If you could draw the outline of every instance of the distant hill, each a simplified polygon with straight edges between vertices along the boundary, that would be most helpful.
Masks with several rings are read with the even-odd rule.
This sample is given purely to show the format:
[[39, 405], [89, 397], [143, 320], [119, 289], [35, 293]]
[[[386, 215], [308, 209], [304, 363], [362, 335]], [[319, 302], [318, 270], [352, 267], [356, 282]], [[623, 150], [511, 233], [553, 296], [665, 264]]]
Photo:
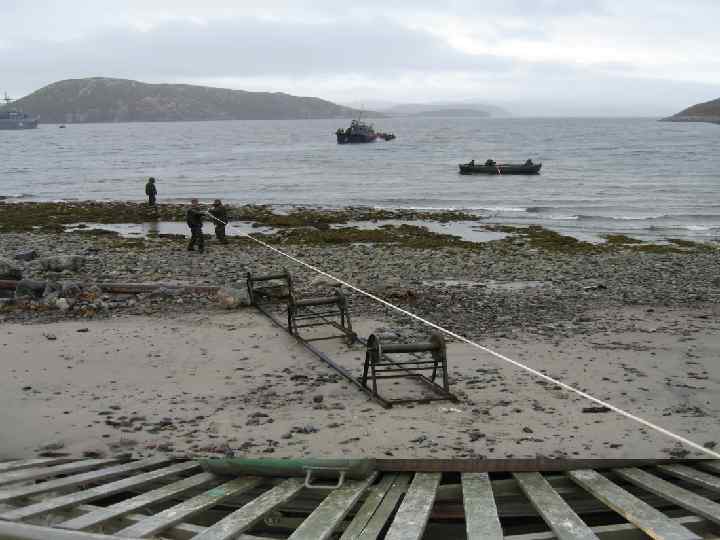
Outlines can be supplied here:
[[410, 114], [408, 116], [437, 117], [484, 117], [486, 118], [491, 116], [490, 112], [474, 109], [444, 109], [440, 110], [428, 110]]
[[388, 107], [384, 107], [380, 110], [388, 115], [413, 116], [419, 115], [442, 116], [464, 116], [469, 113], [478, 116], [503, 117], [511, 116], [509, 112], [501, 107], [490, 105], [468, 102], [454, 103], [435, 103], [413, 104], [404, 104]]
[[[43, 123], [140, 122], [167, 121], [222, 120], [351, 118], [358, 115], [360, 111], [314, 97], [298, 97], [282, 93], [253, 92], [180, 84], [149, 84], [131, 80], [107, 78], [65, 79], [44, 87], [12, 103], [32, 115], [37, 115]], [[385, 115], [364, 111], [363, 116], [381, 116]]]
[[672, 116], [662, 119], [663, 121], [684, 122], [708, 122], [720, 124], [720, 98], [714, 100], [694, 105]]

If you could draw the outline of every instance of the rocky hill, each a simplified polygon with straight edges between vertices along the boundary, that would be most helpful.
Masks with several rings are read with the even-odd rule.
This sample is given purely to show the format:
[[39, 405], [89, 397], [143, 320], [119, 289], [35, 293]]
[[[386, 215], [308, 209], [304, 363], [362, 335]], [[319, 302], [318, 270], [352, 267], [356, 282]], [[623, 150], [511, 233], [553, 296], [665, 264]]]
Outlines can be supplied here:
[[40, 116], [41, 123], [127, 122], [223, 120], [350, 118], [356, 116], [360, 111], [314, 97], [298, 97], [283, 93], [252, 92], [181, 84], [149, 84], [131, 80], [107, 78], [65, 79], [44, 87], [14, 102], [13, 106], [20, 108], [30, 114]]
[[684, 122], [708, 122], [720, 124], [720, 98], [714, 100], [694, 105], [672, 116], [662, 119], [663, 121]]

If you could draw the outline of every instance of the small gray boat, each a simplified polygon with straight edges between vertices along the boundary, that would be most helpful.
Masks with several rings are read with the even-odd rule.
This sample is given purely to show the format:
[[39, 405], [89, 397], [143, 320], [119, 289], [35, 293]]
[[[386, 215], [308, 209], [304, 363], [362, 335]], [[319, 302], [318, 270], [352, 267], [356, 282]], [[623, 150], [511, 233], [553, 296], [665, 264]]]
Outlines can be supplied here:
[[509, 175], [530, 175], [539, 174], [543, 163], [533, 163], [532, 160], [528, 160], [524, 163], [497, 163], [492, 160], [488, 160], [483, 164], [476, 164], [473, 159], [470, 163], [459, 164], [459, 170], [460, 174], [466, 174]]

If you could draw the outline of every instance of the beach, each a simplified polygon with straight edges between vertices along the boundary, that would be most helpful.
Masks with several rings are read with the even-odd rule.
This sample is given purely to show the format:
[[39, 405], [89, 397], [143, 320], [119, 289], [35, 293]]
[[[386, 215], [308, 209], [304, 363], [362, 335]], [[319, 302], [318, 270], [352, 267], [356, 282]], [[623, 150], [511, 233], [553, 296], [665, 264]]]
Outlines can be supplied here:
[[[69, 212], [54, 229], [26, 230], [18, 223], [0, 233], [0, 257], [12, 260], [19, 251], [36, 250], [34, 260], [13, 261], [25, 279], [74, 284], [85, 290], [69, 303], [56, 296], [0, 301], [0, 348], [7, 377], [1, 383], [0, 456], [7, 459], [51, 452], [92, 455], [173, 453], [178, 455], [363, 456], [406, 458], [534, 457], [623, 458], [701, 457], [702, 453], [593, 403], [470, 345], [448, 339], [448, 362], [451, 388], [459, 401], [405, 405], [383, 409], [250, 306], [224, 310], [210, 292], [167, 288], [138, 294], [104, 294], [97, 285], [110, 282], [245, 287], [245, 275], [290, 270], [298, 294], [318, 296], [334, 289], [330, 280], [247, 239], [234, 237], [226, 247], [211, 243], [208, 254], [187, 253], [184, 239], [171, 235], [132, 239], [90, 230], [61, 232], [64, 223], [84, 220]], [[719, 439], [720, 279], [716, 276], [720, 255], [717, 245], [691, 242], [640, 243], [614, 236], [602, 244], [585, 243], [540, 229], [492, 228], [504, 238], [476, 243], [422, 229], [428, 214], [411, 226], [393, 226], [369, 231], [351, 227], [331, 229], [315, 211], [306, 226], [292, 225], [261, 237], [268, 243], [419, 316], [711, 449]], [[362, 338], [380, 330], [394, 334], [401, 343], [426, 340], [432, 329], [348, 289], [354, 328]], [[331, 339], [318, 346], [355, 375], [361, 375], [365, 347]], [[78, 257], [73, 269], [50, 270], [40, 261], [60, 254]], [[415, 396], [424, 391], [411, 381], [383, 382], [392, 394]], [[267, 226], [266, 217], [253, 223]]]

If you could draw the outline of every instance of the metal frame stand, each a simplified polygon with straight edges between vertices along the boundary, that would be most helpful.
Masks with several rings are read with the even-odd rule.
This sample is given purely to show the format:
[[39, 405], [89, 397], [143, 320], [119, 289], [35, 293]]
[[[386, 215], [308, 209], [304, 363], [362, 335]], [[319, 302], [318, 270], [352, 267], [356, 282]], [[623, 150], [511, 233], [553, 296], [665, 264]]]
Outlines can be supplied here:
[[[429, 343], [422, 343], [401, 345], [395, 344], [381, 345], [378, 338], [372, 334], [367, 341], [357, 336], [352, 327], [347, 299], [339, 289], [331, 296], [299, 299], [295, 296], [292, 277], [285, 269], [282, 273], [258, 276], [247, 273], [247, 286], [250, 303], [275, 324], [289, 333], [308, 350], [384, 408], [390, 408], [395, 404], [416, 402], [421, 403], [440, 400], [458, 401], [455, 395], [449, 392], [445, 343], [441, 335], [433, 335]], [[328, 355], [314, 346], [311, 341], [325, 340], [339, 337], [346, 338], [348, 345], [358, 342], [367, 346], [363, 377], [355, 377], [350, 371], [334, 362]], [[439, 396], [416, 399], [389, 400], [380, 395], [377, 388], [377, 378], [415, 378], [429, 386]], [[300, 328], [331, 326], [341, 331], [340, 335], [306, 338], [300, 335]], [[285, 323], [270, 310], [270, 305], [287, 301], [287, 322]], [[413, 360], [397, 361], [387, 356], [386, 352], [415, 354]], [[416, 371], [433, 369], [431, 379]], [[431, 352], [431, 359], [419, 358], [416, 353]], [[434, 383], [439, 371], [443, 380], [443, 386]], [[271, 281], [281, 281], [280, 285], [266, 284]], [[398, 372], [393, 375], [383, 375], [384, 372]], [[367, 380], [372, 380], [372, 389], [368, 387]]]
[[[366, 355], [361, 383], [368, 389], [368, 379], [372, 384], [371, 392], [377, 397], [390, 405], [415, 402], [425, 402], [445, 400], [458, 401], [457, 397], [450, 392], [447, 367], [447, 357], [445, 341], [441, 334], [436, 333], [431, 335], [429, 342], [425, 342], [402, 344], [382, 344], [379, 337], [372, 335], [368, 338], [366, 345]], [[378, 391], [378, 379], [390, 379], [393, 378], [413, 378], [423, 383], [435, 392], [436, 396], [417, 399], [388, 399], [381, 396]], [[391, 357], [386, 353], [405, 354], [411, 354], [412, 358], [401, 360]], [[430, 379], [418, 371], [433, 371]], [[439, 372], [442, 379], [442, 386], [435, 382]], [[430, 357], [420, 355], [419, 353], [430, 353]]]

